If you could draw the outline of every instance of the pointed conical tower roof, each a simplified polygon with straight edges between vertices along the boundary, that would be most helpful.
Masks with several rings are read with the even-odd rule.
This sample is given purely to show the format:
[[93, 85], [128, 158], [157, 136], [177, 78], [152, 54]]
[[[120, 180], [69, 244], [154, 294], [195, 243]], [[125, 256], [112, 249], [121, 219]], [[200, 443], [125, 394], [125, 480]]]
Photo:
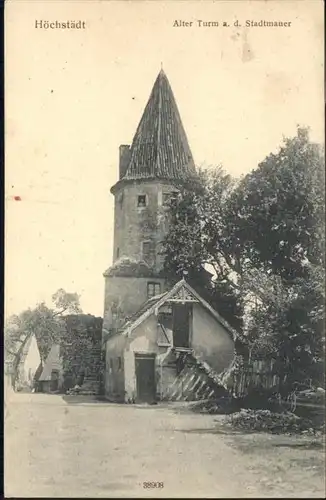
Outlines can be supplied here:
[[173, 180], [188, 180], [195, 175], [195, 166], [186, 135], [172, 90], [166, 75], [162, 69], [154, 84], [152, 91], [133, 140], [130, 152], [130, 162], [123, 179], [130, 180], [157, 178]]

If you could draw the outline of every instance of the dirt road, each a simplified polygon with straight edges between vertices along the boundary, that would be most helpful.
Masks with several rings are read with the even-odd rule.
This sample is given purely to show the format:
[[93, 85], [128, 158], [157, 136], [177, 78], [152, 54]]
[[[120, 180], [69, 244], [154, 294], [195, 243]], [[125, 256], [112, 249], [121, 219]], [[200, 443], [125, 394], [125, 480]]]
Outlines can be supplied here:
[[[190, 498], [247, 497], [324, 497], [324, 453], [319, 444], [299, 438], [287, 438], [262, 434], [243, 435], [224, 430], [215, 416], [194, 414], [177, 406], [143, 406], [115, 405], [52, 395], [32, 394], [16, 394], [8, 404], [5, 421], [5, 496], [98, 497], [186, 497]], [[152, 487], [143, 487], [146, 482], [157, 483]]]

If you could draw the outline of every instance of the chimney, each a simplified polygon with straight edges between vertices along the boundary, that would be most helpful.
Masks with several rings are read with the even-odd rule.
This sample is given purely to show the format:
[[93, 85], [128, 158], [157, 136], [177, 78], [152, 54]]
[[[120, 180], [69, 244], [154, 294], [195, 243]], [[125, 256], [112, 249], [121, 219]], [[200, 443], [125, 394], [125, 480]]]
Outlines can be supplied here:
[[119, 179], [121, 180], [124, 176], [126, 173], [130, 160], [130, 146], [128, 145], [120, 145], [119, 150]]

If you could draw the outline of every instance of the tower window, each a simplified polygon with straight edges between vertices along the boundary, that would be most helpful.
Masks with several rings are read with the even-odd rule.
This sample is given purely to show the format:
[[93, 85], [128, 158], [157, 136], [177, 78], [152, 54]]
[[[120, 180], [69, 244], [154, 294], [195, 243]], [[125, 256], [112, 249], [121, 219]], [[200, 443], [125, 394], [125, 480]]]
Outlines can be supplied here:
[[118, 246], [116, 252], [116, 257], [119, 258], [120, 252], [120, 250]]
[[145, 262], [150, 263], [153, 259], [153, 246], [152, 242], [148, 241], [144, 241], [143, 243], [142, 241], [142, 258]]
[[160, 294], [161, 292], [161, 287], [160, 283], [150, 282], [148, 282], [147, 287], [147, 295], [148, 299]]
[[140, 207], [146, 207], [146, 195], [138, 195], [137, 206]]

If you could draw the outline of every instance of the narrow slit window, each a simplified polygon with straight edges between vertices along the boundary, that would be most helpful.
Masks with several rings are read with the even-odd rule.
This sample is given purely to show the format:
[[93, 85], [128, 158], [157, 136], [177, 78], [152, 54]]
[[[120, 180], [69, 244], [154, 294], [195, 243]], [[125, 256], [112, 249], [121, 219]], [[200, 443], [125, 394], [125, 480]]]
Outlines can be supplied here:
[[153, 257], [153, 247], [152, 243], [148, 241], [147, 243], [146, 241], [142, 243], [142, 258], [145, 262], [149, 263], [152, 261]]
[[138, 195], [137, 204], [138, 207], [146, 207], [146, 195]]

